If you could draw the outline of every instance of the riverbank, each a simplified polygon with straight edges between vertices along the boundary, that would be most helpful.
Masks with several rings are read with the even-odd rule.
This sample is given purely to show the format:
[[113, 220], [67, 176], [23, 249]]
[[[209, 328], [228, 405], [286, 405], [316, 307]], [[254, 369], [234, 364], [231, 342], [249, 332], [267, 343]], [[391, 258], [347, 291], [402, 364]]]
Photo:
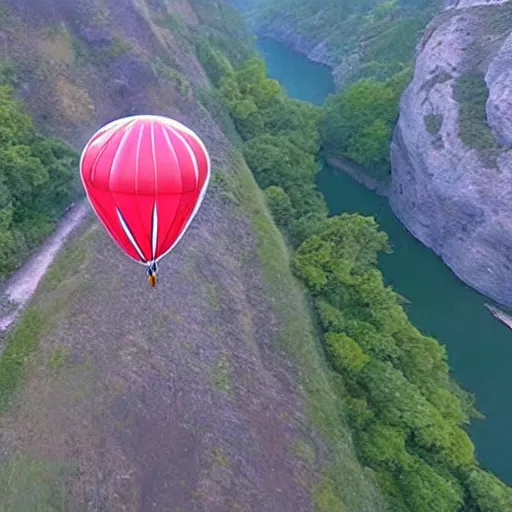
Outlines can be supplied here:
[[289, 97], [321, 106], [328, 95], [336, 93], [333, 81], [331, 68], [323, 64], [310, 60], [305, 57], [299, 63], [290, 58], [290, 54], [302, 55], [288, 46], [272, 38], [258, 38], [257, 43], [257, 49], [266, 59], [269, 76], [282, 74], [288, 77], [285, 83], [281, 81], [281, 85]]
[[356, 181], [361, 184], [381, 197], [388, 197], [390, 184], [387, 182], [385, 183], [368, 175], [362, 167], [350, 160], [340, 156], [333, 157], [332, 156], [326, 158], [327, 163], [332, 167], [346, 174]]
[[496, 307], [489, 304], [485, 304], [485, 306], [493, 315], [493, 316], [499, 320], [510, 329], [512, 330], [512, 316], [502, 311]]

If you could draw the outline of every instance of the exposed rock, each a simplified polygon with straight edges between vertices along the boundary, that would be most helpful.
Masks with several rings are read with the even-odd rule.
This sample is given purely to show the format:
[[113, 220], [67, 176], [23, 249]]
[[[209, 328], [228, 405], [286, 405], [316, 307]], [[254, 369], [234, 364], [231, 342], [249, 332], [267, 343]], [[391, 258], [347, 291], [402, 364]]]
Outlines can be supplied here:
[[444, 5], [448, 8], [452, 8], [459, 9], [483, 5], [484, 6], [498, 5], [503, 4], [510, 0], [446, 0]]
[[300, 34], [296, 29], [295, 25], [291, 24], [280, 18], [278, 18], [268, 23], [264, 24], [258, 27], [258, 34], [268, 36], [281, 42], [301, 53], [305, 54], [311, 60], [329, 65], [333, 65], [333, 61], [328, 57], [326, 47], [326, 41], [321, 38], [314, 38]]
[[512, 151], [496, 143], [491, 135], [489, 145], [482, 148], [478, 139], [471, 147], [461, 139], [461, 107], [454, 92], [458, 79], [478, 72], [483, 73], [490, 92], [486, 110], [490, 127], [485, 128], [485, 119], [472, 118], [471, 127], [481, 124], [484, 136], [490, 129], [506, 143], [512, 142], [512, 122], [510, 116], [510, 106], [512, 102], [511, 60], [512, 56], [510, 37], [512, 13], [511, 4], [462, 8], [477, 2], [458, 2], [456, 10], [448, 10], [432, 21], [421, 41], [413, 80], [402, 97], [399, 121], [391, 148], [393, 174], [389, 200], [395, 213], [412, 234], [437, 253], [462, 280], [498, 302], [512, 306]]
[[489, 98], [487, 104], [487, 116], [488, 122], [501, 142], [508, 145], [512, 145], [512, 95], [510, 90], [512, 82], [512, 35], [507, 38], [497, 56], [493, 59], [486, 75], [486, 79], [489, 89]]

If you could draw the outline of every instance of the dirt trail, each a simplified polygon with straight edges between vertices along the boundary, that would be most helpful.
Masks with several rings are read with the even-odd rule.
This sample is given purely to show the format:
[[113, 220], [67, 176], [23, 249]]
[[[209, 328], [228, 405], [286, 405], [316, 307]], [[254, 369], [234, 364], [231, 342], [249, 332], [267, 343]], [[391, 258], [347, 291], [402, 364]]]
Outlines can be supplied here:
[[14, 321], [17, 315], [32, 296], [42, 278], [69, 236], [85, 217], [89, 211], [89, 204], [84, 200], [70, 208], [58, 225], [56, 230], [40, 247], [34, 255], [9, 278], [0, 291], [0, 304], [5, 303], [9, 305], [3, 314], [0, 308], [0, 333], [8, 329]]

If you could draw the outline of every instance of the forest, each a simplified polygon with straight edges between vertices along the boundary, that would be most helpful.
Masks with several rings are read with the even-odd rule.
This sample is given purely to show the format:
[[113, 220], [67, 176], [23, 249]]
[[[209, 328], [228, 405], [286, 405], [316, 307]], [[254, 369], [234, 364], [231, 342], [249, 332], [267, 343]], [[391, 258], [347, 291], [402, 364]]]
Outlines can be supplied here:
[[10, 74], [2, 73], [3, 81], [0, 87], [0, 281], [16, 269], [37, 245], [52, 232], [56, 222], [69, 205], [80, 193], [77, 183], [78, 153], [60, 139], [41, 136], [21, 103], [14, 97]]
[[340, 94], [330, 96], [325, 103], [321, 127], [321, 131], [324, 150], [328, 156], [343, 156], [361, 165], [367, 173], [380, 180], [386, 180], [390, 174], [389, 148], [395, 126], [398, 118], [400, 97], [410, 79], [410, 70], [407, 68], [383, 82], [370, 78], [359, 81]]
[[340, 78], [344, 83], [351, 83], [364, 78], [376, 78], [381, 81], [389, 78], [411, 62], [416, 44], [428, 22], [441, 8], [444, 3], [440, 0], [336, 0], [319, 3], [311, 0], [282, 0], [275, 2], [268, 0], [247, 0], [239, 2], [247, 7], [251, 21], [264, 33], [268, 25], [284, 24], [293, 26], [297, 34], [317, 43], [321, 42], [325, 50], [323, 57], [334, 68], [350, 56], [353, 61], [350, 66], [345, 66], [343, 74]]
[[329, 97], [325, 104], [320, 129], [323, 147], [327, 157], [345, 157], [362, 166], [370, 176], [386, 182], [390, 174], [389, 146], [398, 117], [400, 97], [410, 80], [416, 46], [427, 24], [442, 6], [440, 0], [350, 0], [323, 2], [321, 6], [311, 0], [282, 0], [276, 3], [265, 0], [254, 0], [241, 3], [250, 6], [250, 16], [260, 33], [272, 32], [274, 26], [280, 24], [293, 27], [296, 34], [314, 42], [325, 50], [322, 59], [333, 67], [340, 83], [338, 93]]
[[[315, 184], [315, 176], [319, 169], [317, 156], [326, 133], [325, 116], [321, 108], [287, 98], [277, 82], [268, 78], [264, 62], [251, 54], [233, 66], [230, 58], [222, 59], [218, 48], [210, 47], [206, 64], [216, 88], [208, 97], [222, 101], [212, 111], [227, 126], [231, 123], [231, 134], [238, 133], [244, 156], [266, 198], [267, 203], [292, 252], [291, 268], [309, 292], [323, 336], [323, 346], [340, 403], [339, 421], [349, 423], [354, 435], [359, 459], [374, 472], [385, 495], [389, 509], [394, 511], [485, 512], [511, 510], [512, 491], [493, 475], [480, 467], [475, 457], [473, 444], [466, 431], [469, 421], [480, 416], [470, 396], [450, 378], [446, 351], [438, 341], [419, 332], [408, 320], [401, 297], [385, 284], [377, 265], [377, 254], [390, 251], [387, 237], [372, 218], [347, 214], [329, 217], [327, 207]], [[375, 80], [360, 82], [336, 101], [344, 110], [356, 103], [359, 113], [353, 123], [362, 127], [369, 118], [370, 100], [377, 100], [381, 117], [391, 123], [397, 98], [406, 78], [387, 81], [387, 91]], [[383, 164], [374, 155], [367, 165]], [[358, 151], [357, 142], [350, 141], [353, 153]], [[223, 107], [228, 110], [230, 120], [226, 119]], [[360, 147], [361, 154], [372, 153]]]
[[[386, 181], [390, 174], [389, 147], [398, 117], [400, 97], [411, 79], [415, 48], [428, 22], [440, 7], [438, 1], [391, 1], [372, 3], [358, 3], [359, 14], [351, 13], [348, 30], [357, 33], [350, 48], [343, 47], [342, 52], [354, 52], [358, 57], [359, 66], [345, 83], [340, 92], [327, 99], [321, 131], [327, 156], [343, 156], [361, 165], [371, 177]], [[326, 5], [326, 19], [335, 16]], [[343, 44], [336, 40], [329, 43], [335, 47]], [[352, 4], [345, 1], [346, 9]]]

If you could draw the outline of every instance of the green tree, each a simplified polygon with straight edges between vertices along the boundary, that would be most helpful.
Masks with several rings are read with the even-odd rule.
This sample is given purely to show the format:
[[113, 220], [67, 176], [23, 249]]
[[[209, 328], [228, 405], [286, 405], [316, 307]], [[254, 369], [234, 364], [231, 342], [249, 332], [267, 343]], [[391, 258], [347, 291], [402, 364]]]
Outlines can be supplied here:
[[293, 100], [281, 95], [277, 95], [271, 103], [271, 104], [264, 112], [265, 132], [275, 136], [284, 136], [295, 145], [307, 152], [316, 155], [320, 149], [321, 142], [319, 128], [322, 112], [320, 108], [308, 103], [297, 100]]
[[404, 468], [408, 466], [412, 459], [406, 448], [407, 432], [400, 428], [390, 426], [378, 423], [374, 423], [371, 427], [361, 434], [358, 443], [364, 456], [373, 467], [378, 467], [383, 468], [392, 472], [402, 472]]
[[295, 212], [291, 202], [290, 198], [281, 187], [271, 186], [264, 190], [265, 194], [266, 202], [277, 225], [282, 229], [288, 229], [292, 222], [295, 216]]
[[297, 220], [291, 227], [291, 239], [293, 247], [296, 248], [300, 246], [304, 241], [313, 235], [323, 230], [327, 221], [327, 208], [325, 208], [325, 212], [320, 212], [308, 213]]
[[246, 120], [250, 115], [255, 113], [262, 109], [269, 107], [273, 100], [282, 93], [282, 91], [277, 81], [267, 78], [265, 64], [261, 59], [252, 58], [248, 61], [244, 67], [234, 73], [230, 73], [221, 78], [219, 84], [219, 89], [225, 101], [235, 118], [235, 121], [242, 120]]
[[473, 467], [467, 474], [465, 478], [465, 482], [471, 499], [470, 506], [467, 510], [469, 512], [506, 512], [512, 509], [512, 489], [504, 484], [493, 475], [477, 467]]
[[410, 77], [410, 72], [407, 68], [385, 82], [379, 82], [372, 78], [361, 80], [340, 94], [329, 97], [324, 106], [324, 114], [321, 126], [322, 139], [326, 150], [328, 154], [339, 155], [349, 158], [366, 168], [368, 172], [379, 178], [384, 178], [390, 173], [389, 154], [389, 146], [394, 128], [398, 115], [398, 107], [399, 99]]
[[219, 85], [221, 79], [225, 76], [233, 72], [233, 68], [228, 58], [220, 51], [213, 46], [209, 38], [202, 38], [197, 45], [196, 50], [199, 60], [206, 71], [209, 77], [215, 86]]
[[459, 512], [463, 503], [463, 491], [456, 479], [446, 474], [438, 472], [419, 458], [415, 458], [413, 463], [408, 468], [408, 470], [402, 473], [399, 480], [404, 499], [408, 506], [410, 511], [414, 511]]
[[[378, 231], [377, 224], [373, 218], [365, 217], [355, 214], [344, 214], [329, 219], [325, 222], [323, 230], [304, 242], [298, 249], [294, 258], [294, 268], [300, 275], [303, 268], [313, 266], [318, 267], [316, 271], [325, 275], [325, 282], [329, 281], [334, 286], [351, 281], [351, 274], [360, 272], [367, 269], [377, 261], [377, 254], [381, 251], [389, 251], [388, 238], [386, 234]], [[322, 258], [317, 258], [317, 250], [323, 254]]]
[[38, 136], [31, 119], [24, 111], [21, 103], [13, 99], [11, 87], [0, 86], [0, 278], [11, 272], [35, 245], [51, 232], [55, 221], [69, 203], [75, 193], [73, 182], [78, 162], [78, 156], [75, 151], [58, 139]]
[[389, 169], [389, 146], [392, 133], [392, 123], [386, 124], [384, 120], [378, 119], [360, 132], [352, 137], [346, 147], [346, 156], [368, 169], [372, 169], [375, 175], [383, 174], [383, 178]]
[[345, 323], [346, 332], [360, 344], [363, 349], [374, 357], [385, 362], [388, 361], [395, 364], [399, 361], [399, 357], [401, 353], [399, 347], [397, 346], [393, 337], [378, 330], [372, 323], [356, 318], [348, 318]]
[[241, 93], [244, 97], [252, 98], [259, 109], [264, 109], [269, 107], [275, 98], [283, 94], [280, 86], [277, 81], [267, 77], [266, 66], [264, 60], [259, 58], [251, 58], [236, 74], [236, 78], [239, 89]]
[[266, 188], [273, 185], [283, 188], [288, 194], [295, 189], [297, 182], [311, 183], [319, 168], [315, 160], [314, 156], [302, 150], [283, 137], [276, 137], [269, 135], [264, 135], [250, 140], [245, 144], [243, 152], [246, 160], [258, 183], [261, 188]]
[[363, 351], [359, 345], [351, 338], [345, 334], [341, 333], [335, 333], [327, 332], [325, 336], [327, 347], [335, 366], [336, 367], [341, 370], [347, 370], [353, 372], [357, 372], [361, 370], [369, 360], [369, 358]]
[[378, 119], [387, 124], [393, 122], [397, 114], [395, 102], [395, 96], [393, 90], [389, 87], [372, 79], [365, 79], [355, 84], [342, 94], [335, 96], [331, 96], [326, 100], [324, 122], [322, 129], [323, 138], [327, 148], [332, 151], [340, 144], [340, 151], [345, 151], [352, 137], [360, 133]]

